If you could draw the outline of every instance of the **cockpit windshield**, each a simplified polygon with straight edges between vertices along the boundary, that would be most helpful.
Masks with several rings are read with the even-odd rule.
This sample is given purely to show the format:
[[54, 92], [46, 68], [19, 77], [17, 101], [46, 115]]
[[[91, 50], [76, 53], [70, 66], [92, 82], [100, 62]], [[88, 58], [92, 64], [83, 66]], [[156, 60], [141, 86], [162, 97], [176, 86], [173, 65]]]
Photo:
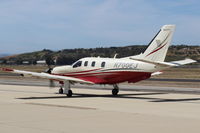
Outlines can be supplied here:
[[76, 68], [81, 66], [82, 65], [82, 61], [80, 61], [76, 62], [73, 66], [73, 68]]

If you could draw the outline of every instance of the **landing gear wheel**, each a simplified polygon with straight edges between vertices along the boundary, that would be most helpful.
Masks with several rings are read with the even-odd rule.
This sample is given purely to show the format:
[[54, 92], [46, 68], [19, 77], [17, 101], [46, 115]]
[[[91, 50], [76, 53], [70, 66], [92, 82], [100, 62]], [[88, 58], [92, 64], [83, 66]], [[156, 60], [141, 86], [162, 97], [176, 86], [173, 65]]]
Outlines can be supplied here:
[[61, 87], [59, 90], [59, 94], [63, 94], [63, 89]]
[[113, 97], [114, 96], [118, 95], [119, 89], [113, 89], [112, 92]]
[[71, 91], [73, 90], [68, 90], [67, 97], [72, 97], [73, 92]]

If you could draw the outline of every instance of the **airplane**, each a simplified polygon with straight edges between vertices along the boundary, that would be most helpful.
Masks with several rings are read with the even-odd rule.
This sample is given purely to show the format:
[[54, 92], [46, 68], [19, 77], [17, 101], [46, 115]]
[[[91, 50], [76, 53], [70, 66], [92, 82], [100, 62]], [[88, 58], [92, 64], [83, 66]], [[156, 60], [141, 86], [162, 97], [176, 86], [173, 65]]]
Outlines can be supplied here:
[[117, 57], [110, 58], [92, 57], [88, 57], [80, 59], [71, 65], [59, 66], [50, 69], [46, 72], [41, 72], [41, 73], [19, 70], [12, 69], [6, 68], [1, 68], [1, 70], [13, 73], [21, 74], [23, 76], [30, 76], [48, 79], [51, 81], [55, 81], [59, 82], [60, 86], [59, 93], [61, 94], [65, 94], [70, 98], [73, 94], [70, 85], [75, 83], [88, 84], [113, 85], [112, 95], [118, 95], [119, 89], [118, 84], [123, 82], [134, 83], [138, 82], [142, 80], [148, 79], [152, 76], [162, 74], [162, 71], [166, 69], [196, 62], [196, 61], [188, 58], [183, 60], [168, 62], [164, 61], [175, 29], [175, 25], [164, 25], [150, 42], [148, 46], [145, 51], [138, 55], [131, 56], [122, 58], [115, 58]]

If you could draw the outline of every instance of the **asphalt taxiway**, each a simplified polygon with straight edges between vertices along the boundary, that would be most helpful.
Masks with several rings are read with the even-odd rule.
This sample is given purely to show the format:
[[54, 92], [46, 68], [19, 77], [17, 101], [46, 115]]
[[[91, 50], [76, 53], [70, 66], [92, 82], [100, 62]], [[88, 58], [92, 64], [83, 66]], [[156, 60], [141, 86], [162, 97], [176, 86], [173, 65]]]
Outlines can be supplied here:
[[[160, 86], [155, 86], [154, 83], [151, 83], [151, 85], [146, 85], [124, 84], [119, 84], [119, 86], [120, 90], [125, 91], [147, 91], [147, 92], [151, 91], [160, 92], [174, 93], [178, 93], [195, 94], [200, 94], [200, 84], [196, 84], [196, 86], [195, 87], [191, 87], [187, 86], [187, 87], [165, 86], [166, 85]], [[47, 80], [29, 79], [27, 80], [23, 78], [19, 79], [19, 78], [16, 79], [12, 78], [10, 79], [0, 79], [0, 84], [5, 85], [12, 85], [29, 86], [49, 86], [49, 81]], [[88, 89], [105, 90], [112, 90], [113, 88], [113, 86], [107, 85], [90, 85], [76, 84], [71, 86], [75, 88], [83, 89], [87, 88]], [[58, 88], [59, 86], [55, 81], [55, 89], [56, 87]], [[196, 82], [191, 82], [194, 83]]]
[[56, 94], [57, 90], [43, 86], [13, 85], [4, 85], [0, 84], [0, 132], [4, 133], [8, 133], [12, 132], [19, 133], [27, 132], [31, 133], [35, 132], [40, 133], [65, 133], [76, 133], [78, 132], [83, 133], [94, 132], [92, 133], [113, 132], [122, 132], [131, 133], [135, 132], [150, 133], [165, 133], [174, 132], [191, 133], [200, 132], [200, 97], [199, 93], [172, 93], [168, 92], [151, 90], [147, 91], [141, 91], [129, 89], [122, 89], [118, 97], [113, 97], [110, 93], [110, 88], [98, 89], [93, 89], [86, 86], [78, 86], [80, 87], [73, 86], [74, 96], [68, 99], [65, 95]]

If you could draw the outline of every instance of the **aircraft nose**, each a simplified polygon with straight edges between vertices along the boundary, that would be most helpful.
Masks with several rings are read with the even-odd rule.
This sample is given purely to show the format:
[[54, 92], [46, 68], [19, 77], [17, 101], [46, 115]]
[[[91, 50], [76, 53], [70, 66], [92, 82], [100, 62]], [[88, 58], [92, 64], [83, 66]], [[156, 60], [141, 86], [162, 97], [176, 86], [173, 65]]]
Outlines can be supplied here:
[[69, 72], [71, 68], [71, 66], [62, 66], [58, 67], [55, 67], [52, 71], [53, 74], [59, 74]]
[[57, 71], [56, 68], [53, 68], [51, 71], [52, 74], [56, 74]]

